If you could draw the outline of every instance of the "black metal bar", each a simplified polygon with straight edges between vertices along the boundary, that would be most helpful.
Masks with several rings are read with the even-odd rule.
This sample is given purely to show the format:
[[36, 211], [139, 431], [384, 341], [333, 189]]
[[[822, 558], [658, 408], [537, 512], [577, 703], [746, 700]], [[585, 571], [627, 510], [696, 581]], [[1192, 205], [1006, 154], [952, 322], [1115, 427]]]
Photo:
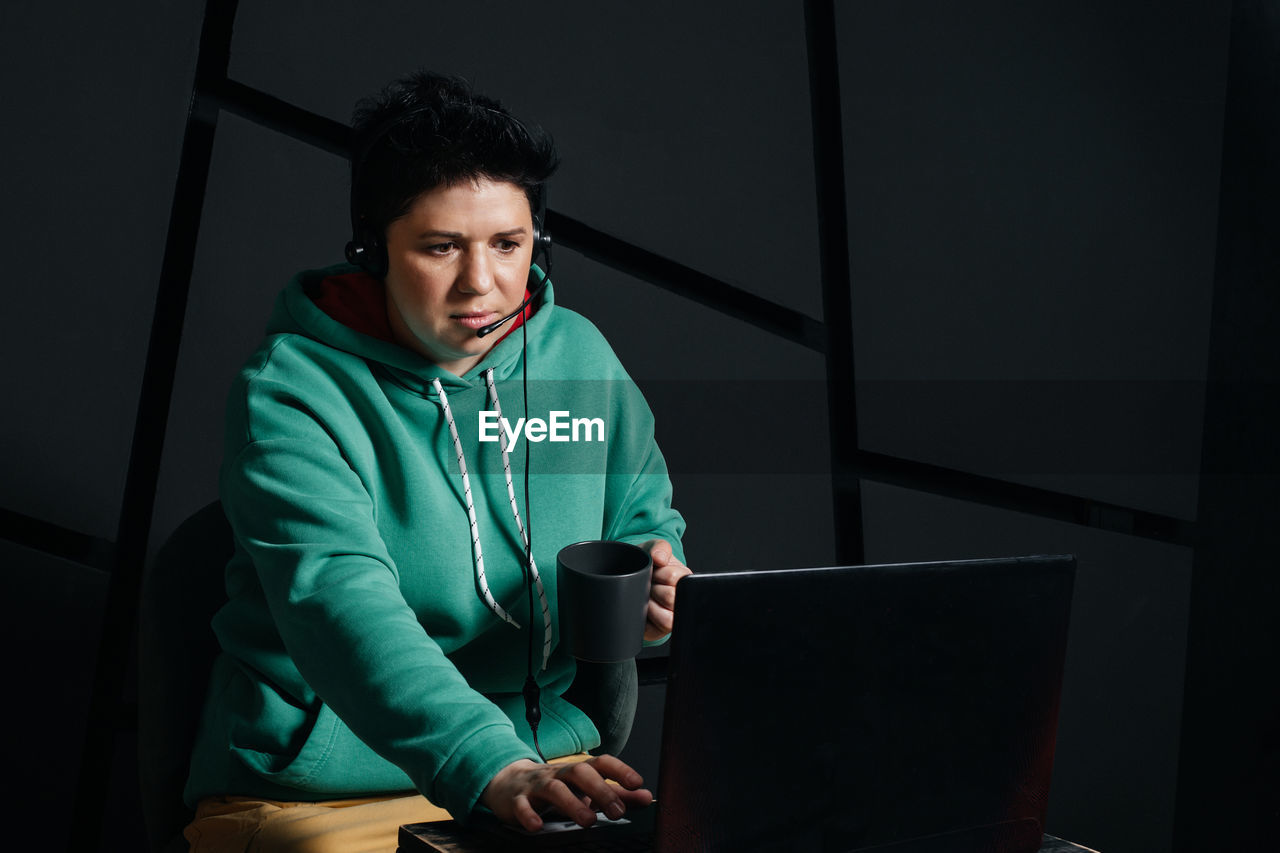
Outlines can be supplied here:
[[1182, 546], [1194, 546], [1198, 541], [1198, 529], [1195, 522], [1115, 504], [1066, 494], [917, 461], [860, 450], [855, 457], [855, 470], [860, 478], [902, 487], [916, 491], [1084, 526]]
[[848, 232], [835, 9], [833, 0], [807, 0], [804, 5], [818, 217], [820, 259], [826, 339], [828, 416], [829, 420], [836, 560], [847, 565], [865, 562], [861, 494], [854, 458], [858, 448], [858, 429], [852, 320], [851, 273], [848, 249]]
[[121, 707], [137, 617], [139, 592], [150, 533], [163, 447], [216, 128], [217, 111], [201, 103], [200, 92], [217, 88], [217, 81], [226, 79], [237, 1], [233, 0], [208, 0], [205, 7], [194, 83], [171, 210], [118, 528], [117, 545], [96, 668], [88, 725], [72, 819], [69, 850], [100, 849], [106, 790], [110, 782], [117, 730], [117, 711]]
[[1202, 539], [1192, 563], [1173, 842], [1174, 853], [1274, 848], [1280, 804], [1280, 686], [1274, 676], [1280, 666], [1280, 585], [1277, 581], [1276, 554], [1280, 552], [1280, 401], [1271, 390], [1280, 371], [1280, 350], [1276, 345], [1276, 318], [1280, 316], [1280, 172], [1276, 168], [1280, 137], [1280, 5], [1274, 0], [1236, 0], [1231, 6], [1219, 191], [1218, 221], [1198, 503]]
[[826, 338], [822, 323], [796, 311], [746, 291], [613, 236], [557, 211], [548, 210], [547, 225], [557, 244], [564, 246], [613, 269], [626, 273], [770, 333], [818, 352], [824, 352]]
[[208, 81], [208, 89], [201, 93], [202, 99], [226, 111], [312, 146], [343, 157], [350, 157], [352, 130], [348, 125], [302, 108], [238, 82], [223, 78]]
[[0, 538], [18, 545], [101, 570], [109, 570], [114, 561], [115, 545], [110, 541], [85, 534], [0, 507]]

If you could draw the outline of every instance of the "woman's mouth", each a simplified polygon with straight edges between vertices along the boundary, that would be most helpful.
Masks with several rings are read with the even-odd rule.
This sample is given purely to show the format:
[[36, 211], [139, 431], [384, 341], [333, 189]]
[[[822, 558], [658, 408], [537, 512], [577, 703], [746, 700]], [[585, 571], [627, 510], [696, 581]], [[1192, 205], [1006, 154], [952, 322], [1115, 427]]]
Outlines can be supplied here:
[[478, 329], [497, 320], [500, 316], [495, 312], [484, 312], [482, 313], [468, 313], [451, 315], [454, 320], [471, 329]]

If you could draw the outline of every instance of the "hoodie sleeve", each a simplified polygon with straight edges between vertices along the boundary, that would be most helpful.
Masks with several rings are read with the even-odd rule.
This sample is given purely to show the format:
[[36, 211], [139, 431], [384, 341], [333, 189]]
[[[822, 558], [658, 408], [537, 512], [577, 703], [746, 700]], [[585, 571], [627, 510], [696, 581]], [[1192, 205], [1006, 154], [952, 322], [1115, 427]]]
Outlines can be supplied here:
[[[275, 627], [298, 673], [345, 725], [377, 753], [403, 770], [422, 794], [460, 819], [466, 819], [492, 775], [514, 760], [537, 757], [518, 737], [509, 718], [470, 686], [421, 624], [400, 591], [398, 571], [378, 531], [373, 504], [365, 487], [324, 427], [283, 388], [256, 398], [249, 440], [224, 465], [221, 487], [224, 504], [239, 543], [251, 558]], [[322, 749], [318, 764], [329, 757]]]
[[[654, 416], [639, 390], [629, 379], [622, 386], [622, 416], [616, 419], [623, 429], [614, 439], [626, 454], [616, 458], [611, 452], [611, 465], [607, 488], [608, 494], [605, 538], [641, 545], [651, 539], [662, 539], [669, 543], [676, 558], [686, 562], [681, 539], [685, 528], [685, 520], [672, 506], [672, 486], [665, 461], [656, 441]], [[655, 641], [644, 640], [645, 647], [664, 645], [669, 638], [669, 634]], [[622, 460], [615, 465], [615, 458]]]
[[637, 544], [653, 539], [664, 539], [670, 544], [676, 557], [684, 562], [681, 538], [685, 528], [685, 520], [672, 506], [672, 486], [665, 461], [656, 441], [654, 416], [638, 388], [628, 379], [615, 385], [617, 389], [607, 484], [605, 538]]

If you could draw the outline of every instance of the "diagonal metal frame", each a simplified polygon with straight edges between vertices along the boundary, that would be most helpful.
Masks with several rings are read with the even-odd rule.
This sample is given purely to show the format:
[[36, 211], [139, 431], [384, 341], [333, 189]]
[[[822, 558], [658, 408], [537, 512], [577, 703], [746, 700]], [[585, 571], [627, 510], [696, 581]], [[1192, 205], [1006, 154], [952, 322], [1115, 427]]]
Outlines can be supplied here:
[[806, 0], [804, 6], [818, 218], [820, 263], [826, 344], [828, 419], [836, 561], [845, 565], [865, 562], [861, 486], [856, 461], [859, 446], [852, 316], [852, 285], [850, 265], [843, 135], [834, 0]]
[[69, 850], [99, 849], [114, 752], [125, 686], [137, 619], [139, 595], [150, 532], [163, 449], [219, 110], [202, 95], [227, 75], [237, 0], [207, 0], [197, 55], [193, 94], [190, 101], [155, 304], [116, 539], [115, 550], [70, 834]]
[[[858, 449], [850, 272], [834, 1], [806, 0], [804, 6], [817, 195], [824, 321], [817, 320], [606, 233], [560, 212], [548, 211], [548, 224], [559, 243], [603, 264], [826, 356], [836, 557], [844, 564], [864, 561], [860, 481], [866, 479], [1143, 538], [1183, 545], [1196, 544], [1196, 523], [910, 460], [866, 452]], [[116, 735], [120, 727], [127, 670], [170, 405], [218, 117], [223, 110], [333, 154], [350, 155], [350, 127], [228, 78], [230, 50], [238, 0], [207, 0], [203, 20], [193, 88], [147, 354], [120, 520], [114, 543], [96, 539], [7, 510], [0, 510], [0, 538], [110, 571], [112, 575], [72, 824], [71, 849], [95, 849], [99, 844]], [[648, 682], [661, 681], [663, 660], [646, 668]]]

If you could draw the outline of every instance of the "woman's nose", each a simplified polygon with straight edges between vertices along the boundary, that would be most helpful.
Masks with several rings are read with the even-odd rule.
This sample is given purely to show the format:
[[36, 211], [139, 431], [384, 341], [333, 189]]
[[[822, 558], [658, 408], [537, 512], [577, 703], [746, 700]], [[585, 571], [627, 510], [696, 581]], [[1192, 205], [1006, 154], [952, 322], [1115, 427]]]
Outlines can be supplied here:
[[459, 272], [458, 286], [465, 292], [484, 294], [493, 289], [494, 285], [493, 270], [491, 264], [483, 250], [467, 253], [462, 267]]

